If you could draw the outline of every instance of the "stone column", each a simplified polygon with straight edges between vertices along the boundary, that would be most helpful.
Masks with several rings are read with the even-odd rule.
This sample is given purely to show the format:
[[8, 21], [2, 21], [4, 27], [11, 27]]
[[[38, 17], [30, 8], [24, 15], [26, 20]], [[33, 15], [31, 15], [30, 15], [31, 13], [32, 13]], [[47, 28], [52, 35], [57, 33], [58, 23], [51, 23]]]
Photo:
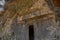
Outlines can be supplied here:
[[19, 27], [16, 32], [16, 40], [28, 40], [28, 28], [25, 23], [21, 23], [23, 24], [19, 24]]
[[[40, 22], [40, 20], [34, 23], [34, 33], [35, 33], [35, 40], [43, 40], [44, 39], [46, 33], [45, 33], [46, 32], [45, 29], [43, 27], [42, 23]], [[45, 31], [45, 32], [44, 31]]]
[[35, 21], [34, 26], [34, 40], [39, 40], [39, 34], [37, 24]]

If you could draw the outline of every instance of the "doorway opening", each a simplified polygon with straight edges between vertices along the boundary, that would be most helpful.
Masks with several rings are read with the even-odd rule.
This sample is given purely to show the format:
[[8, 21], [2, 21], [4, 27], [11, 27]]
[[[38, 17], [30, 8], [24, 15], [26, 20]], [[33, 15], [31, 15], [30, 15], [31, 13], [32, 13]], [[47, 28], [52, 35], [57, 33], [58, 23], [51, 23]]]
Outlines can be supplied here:
[[34, 40], [34, 27], [35, 26], [31, 25], [29, 27], [29, 40]]

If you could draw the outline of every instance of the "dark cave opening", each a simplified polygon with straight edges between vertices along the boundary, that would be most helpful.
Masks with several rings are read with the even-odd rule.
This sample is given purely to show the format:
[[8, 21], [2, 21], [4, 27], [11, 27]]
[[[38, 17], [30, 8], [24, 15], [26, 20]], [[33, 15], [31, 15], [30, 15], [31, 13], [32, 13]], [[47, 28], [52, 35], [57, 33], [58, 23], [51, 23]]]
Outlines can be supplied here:
[[35, 26], [31, 25], [29, 27], [29, 40], [34, 40], [34, 27]]

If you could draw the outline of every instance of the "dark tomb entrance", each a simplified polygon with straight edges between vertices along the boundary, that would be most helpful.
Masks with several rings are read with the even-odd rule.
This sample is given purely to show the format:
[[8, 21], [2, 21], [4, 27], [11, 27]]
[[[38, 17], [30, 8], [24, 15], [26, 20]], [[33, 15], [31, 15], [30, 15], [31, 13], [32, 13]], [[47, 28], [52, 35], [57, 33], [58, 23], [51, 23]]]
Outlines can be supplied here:
[[1, 40], [1, 36], [0, 39]]
[[29, 27], [29, 40], [34, 40], [34, 27], [35, 26], [31, 25]]

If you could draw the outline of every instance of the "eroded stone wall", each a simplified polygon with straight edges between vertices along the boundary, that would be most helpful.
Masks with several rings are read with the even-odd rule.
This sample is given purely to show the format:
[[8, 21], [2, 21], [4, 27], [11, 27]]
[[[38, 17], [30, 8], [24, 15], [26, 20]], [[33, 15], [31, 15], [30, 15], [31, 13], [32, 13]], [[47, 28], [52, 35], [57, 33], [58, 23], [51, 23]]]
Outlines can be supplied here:
[[[11, 29], [9, 30], [9, 34], [6, 35], [2, 38], [2, 40], [29, 40], [29, 28], [28, 27], [29, 27], [29, 25], [33, 25], [34, 26], [34, 40], [54, 40], [57, 39], [57, 38], [55, 38], [55, 35], [59, 36], [60, 34], [59, 34], [59, 28], [58, 27], [56, 27], [55, 20], [54, 19], [44, 20], [41, 19], [41, 20], [36, 20], [34, 21], [33, 20], [29, 23], [28, 22], [24, 22], [20, 24], [19, 23], [17, 23], [17, 20], [13, 21], [13, 23], [11, 24]], [[5, 39], [4, 38], [5, 37]], [[58, 38], [59, 38], [59, 37]]]

